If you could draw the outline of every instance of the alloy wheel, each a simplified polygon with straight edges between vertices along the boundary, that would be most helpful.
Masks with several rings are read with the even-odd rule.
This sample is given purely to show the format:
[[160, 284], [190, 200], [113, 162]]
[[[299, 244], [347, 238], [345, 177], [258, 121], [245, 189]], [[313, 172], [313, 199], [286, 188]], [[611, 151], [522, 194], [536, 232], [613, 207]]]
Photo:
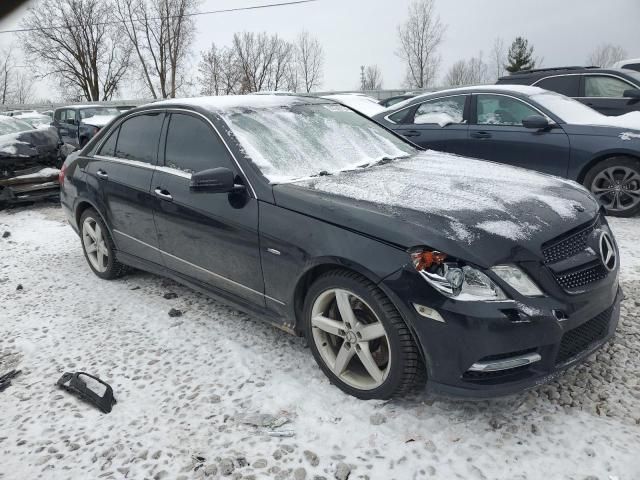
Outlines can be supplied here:
[[390, 371], [390, 357], [389, 341], [384, 326], [370, 306], [354, 293], [344, 289], [330, 289], [321, 293], [314, 302], [311, 314], [312, 335], [314, 343], [324, 362], [339, 379], [354, 388], [362, 390], [370, 390], [378, 387], [384, 383]]
[[109, 259], [109, 253], [102, 230], [100, 226], [93, 217], [88, 217], [83, 221], [82, 232], [82, 237], [83, 243], [88, 260], [96, 271], [103, 273], [107, 271]]
[[591, 191], [605, 208], [610, 211], [619, 212], [631, 209], [640, 204], [640, 174], [635, 169], [624, 166], [613, 166], [605, 169], [598, 173], [593, 180], [591, 186]]

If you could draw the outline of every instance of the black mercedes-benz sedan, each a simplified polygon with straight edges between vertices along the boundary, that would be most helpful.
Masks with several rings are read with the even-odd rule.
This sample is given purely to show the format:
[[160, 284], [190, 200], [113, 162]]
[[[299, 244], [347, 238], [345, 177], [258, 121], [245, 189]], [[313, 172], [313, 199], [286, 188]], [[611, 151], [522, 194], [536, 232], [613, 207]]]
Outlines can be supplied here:
[[125, 112], [66, 162], [61, 173], [63, 209], [79, 236], [89, 266], [100, 278], [114, 279], [133, 267], [165, 275], [251, 313], [291, 333], [306, 336], [315, 359], [330, 381], [347, 393], [363, 399], [386, 398], [406, 392], [425, 378], [432, 391], [478, 397], [508, 394], [546, 382], [595, 351], [614, 334], [619, 317], [618, 250], [600, 205], [586, 189], [571, 181], [505, 165], [422, 150], [360, 114], [330, 100], [292, 96], [238, 96], [164, 101]]

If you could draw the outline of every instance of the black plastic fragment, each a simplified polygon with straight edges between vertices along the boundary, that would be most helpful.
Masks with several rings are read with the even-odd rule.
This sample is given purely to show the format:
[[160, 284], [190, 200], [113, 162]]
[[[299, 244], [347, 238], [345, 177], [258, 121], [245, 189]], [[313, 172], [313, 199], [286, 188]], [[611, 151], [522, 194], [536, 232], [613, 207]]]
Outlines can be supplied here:
[[0, 377], [0, 391], [2, 391], [11, 385], [11, 380], [20, 374], [22, 372], [19, 370], [15, 370], [15, 369], [1, 376]]
[[[77, 372], [75, 373], [65, 372], [57, 383], [59, 387], [69, 392], [78, 396], [83, 400], [96, 406], [104, 413], [110, 413], [113, 405], [117, 403], [114, 397], [112, 387], [105, 382], [96, 377], [84, 372]], [[87, 377], [98, 383], [104, 388], [102, 392], [93, 384], [94, 389], [93, 391], [81, 377]]]

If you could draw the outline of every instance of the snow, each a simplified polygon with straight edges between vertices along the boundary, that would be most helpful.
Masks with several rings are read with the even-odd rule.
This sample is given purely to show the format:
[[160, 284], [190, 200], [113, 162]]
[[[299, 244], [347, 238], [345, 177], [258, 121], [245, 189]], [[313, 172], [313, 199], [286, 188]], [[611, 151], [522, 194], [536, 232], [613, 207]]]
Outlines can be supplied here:
[[[161, 277], [136, 271], [117, 281], [101, 281], [87, 268], [78, 237], [64, 221], [59, 207], [0, 211], [0, 232], [11, 231], [10, 238], [0, 238], [0, 297], [3, 309], [0, 324], [0, 373], [17, 367], [23, 371], [1, 395], [0, 438], [2, 480], [91, 478], [136, 479], [202, 478], [206, 466], [209, 472], [231, 459], [237, 473], [262, 479], [291, 478], [290, 469], [305, 468], [308, 480], [317, 475], [332, 479], [341, 461], [351, 466], [350, 479], [469, 479], [636, 479], [640, 470], [637, 447], [640, 443], [640, 331], [637, 299], [640, 294], [640, 279], [628, 273], [640, 270], [637, 241], [640, 236], [640, 219], [611, 219], [622, 251], [622, 283], [628, 295], [616, 341], [548, 385], [503, 399], [479, 401], [452, 400], [422, 391], [394, 401], [360, 401], [346, 395], [330, 384], [314, 363], [303, 341]], [[118, 402], [108, 416], [54, 386], [62, 372], [81, 370], [98, 375], [112, 386]], [[177, 320], [166, 314], [172, 306], [185, 311]], [[167, 290], [179, 294], [177, 299], [165, 300], [162, 296]], [[25, 288], [16, 292], [18, 282]]]
[[349, 107], [367, 116], [371, 117], [385, 110], [385, 108], [378, 103], [378, 101], [371, 97], [360, 94], [336, 94], [332, 95], [327, 95], [320, 98], [324, 98], [336, 101]]
[[93, 115], [95, 116], [88, 117], [82, 120], [81, 124], [82, 123], [98, 127], [102, 127], [106, 125], [112, 121], [117, 115]]
[[27, 174], [15, 177], [12, 178], [17, 179], [23, 179], [21, 180], [28, 179], [46, 177], [55, 176], [59, 175], [60, 171], [59, 169], [48, 167], [43, 168], [37, 172], [31, 174]]
[[465, 226], [465, 231], [457, 226], [453, 233], [462, 234], [456, 238], [469, 242], [471, 235], [467, 227], [476, 228], [511, 239], [527, 239], [539, 228], [518, 217], [516, 205], [531, 202], [554, 211], [560, 219], [571, 219], [576, 217], [575, 201], [566, 197], [564, 188], [569, 187], [584, 192], [584, 201], [589, 202], [590, 194], [575, 182], [514, 167], [432, 151], [427, 151], [406, 159], [396, 160], [387, 164], [366, 169], [343, 172], [335, 175], [302, 180], [296, 183], [325, 192], [370, 202], [387, 207], [409, 208], [419, 212], [445, 214], [452, 212], [484, 212], [484, 215], [472, 215], [479, 223]]
[[626, 141], [634, 139], [640, 139], [640, 133], [626, 132], [624, 132], [619, 135], [620, 139]]
[[[230, 109], [220, 113], [246, 153], [272, 183], [279, 183], [316, 174], [322, 171], [337, 172], [388, 157], [405, 156], [414, 151], [412, 147], [401, 141], [376, 124], [337, 104], [330, 103], [278, 108], [261, 108], [239, 111]], [[286, 97], [264, 97], [259, 98], [285, 98]]]
[[[0, 135], [0, 155], [9, 156], [18, 156], [18, 145], [24, 145], [28, 146], [31, 145], [27, 142], [22, 141], [18, 139], [21, 135], [22, 132]], [[26, 157], [29, 155], [21, 155], [20, 156]]]
[[270, 108], [297, 105], [311, 102], [314, 103], [319, 103], [316, 99], [308, 97], [304, 97], [292, 95], [264, 95], [250, 94], [248, 95], [233, 95], [170, 99], [152, 103], [155, 105], [166, 106], [184, 105], [203, 108], [212, 111], [224, 111], [230, 109], [252, 108], [257, 109]]

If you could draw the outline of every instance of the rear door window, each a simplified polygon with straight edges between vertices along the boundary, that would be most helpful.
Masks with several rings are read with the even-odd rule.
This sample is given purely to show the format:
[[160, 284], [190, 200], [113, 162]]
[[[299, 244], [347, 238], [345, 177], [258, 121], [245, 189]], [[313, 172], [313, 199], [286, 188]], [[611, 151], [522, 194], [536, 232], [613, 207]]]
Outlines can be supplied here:
[[442, 125], [451, 124], [460, 124], [465, 123], [464, 116], [465, 105], [467, 96], [462, 95], [430, 100], [423, 103], [419, 106], [415, 113], [413, 123], [416, 124], [438, 124]]
[[171, 117], [168, 129], [165, 153], [165, 166], [189, 173], [194, 173], [208, 169], [219, 167], [233, 168], [232, 160], [224, 144], [217, 134], [202, 120], [190, 115], [173, 113]]
[[155, 113], [151, 114], [141, 114], [128, 119], [121, 124], [116, 146], [115, 156], [119, 158], [134, 160], [148, 163], [155, 164], [157, 155], [160, 134], [164, 115], [160, 113]]
[[623, 98], [623, 92], [628, 89], [635, 88], [630, 84], [618, 78], [606, 76], [585, 75], [585, 97], [598, 97], [619, 98]]
[[535, 86], [571, 97], [578, 97], [579, 95], [580, 75], [565, 75], [563, 76], [556, 76], [543, 79], [535, 84]]

